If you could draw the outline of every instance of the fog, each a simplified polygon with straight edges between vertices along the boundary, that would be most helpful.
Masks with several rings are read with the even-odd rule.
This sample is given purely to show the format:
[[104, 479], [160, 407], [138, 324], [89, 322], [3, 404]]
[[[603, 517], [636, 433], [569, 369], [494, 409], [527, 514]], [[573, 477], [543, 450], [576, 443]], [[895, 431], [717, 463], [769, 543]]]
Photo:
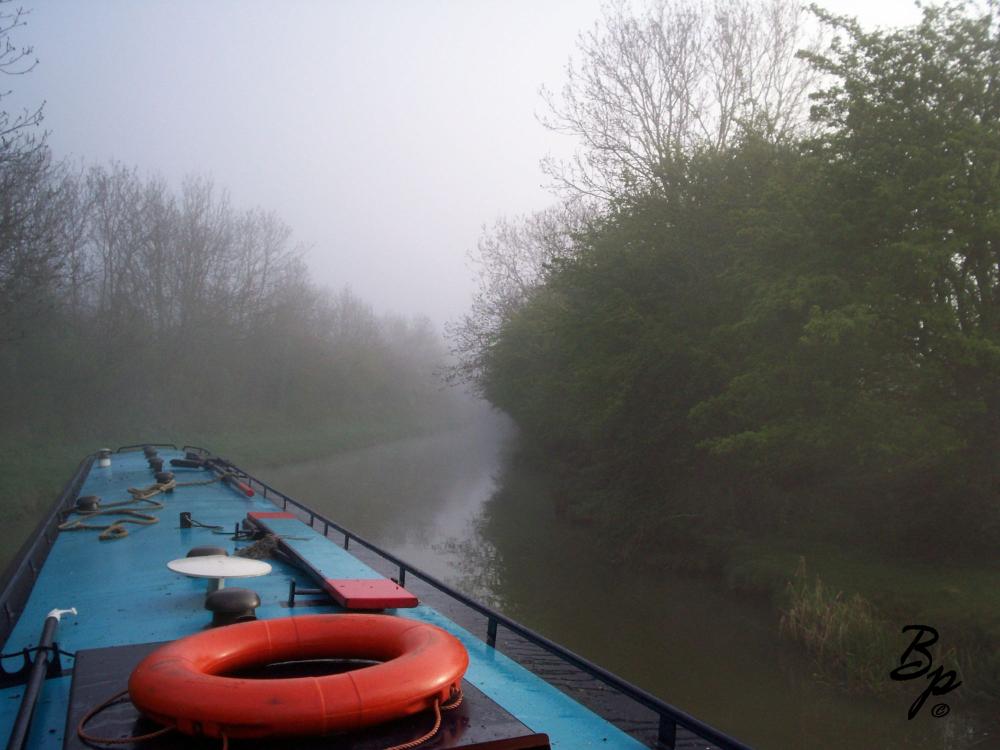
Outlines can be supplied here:
[[[11, 0], [0, 0], [0, 73], [0, 397], [0, 507], [8, 521], [0, 545], [12, 556], [81, 457], [100, 447], [160, 440], [204, 444], [388, 549], [723, 730], [763, 747], [896, 747], [971, 749], [1000, 734], [1000, 584], [997, 492], [1000, 482], [1000, 236], [998, 229], [1000, 18], [995, 0], [921, 12], [911, 2], [828, 1], [813, 15], [791, 0], [616, 2], [593, 0], [266, 2], [261, 0], [34, 2], [19, 16]], [[898, 637], [916, 621], [941, 630], [936, 659], [964, 688], [931, 731], [907, 718], [905, 646]], [[6, 129], [19, 111], [29, 120], [43, 102], [40, 126]]]
[[[176, 182], [191, 172], [210, 177], [244, 208], [258, 206], [277, 213], [309, 249], [308, 260], [318, 283], [339, 287], [346, 285], [381, 312], [428, 315], [438, 326], [461, 315], [469, 305], [475, 278], [466, 259], [483, 227], [499, 215], [516, 215], [543, 208], [554, 201], [538, 163], [545, 156], [567, 157], [576, 146], [572, 138], [545, 130], [536, 117], [544, 111], [538, 88], [560, 89], [578, 35], [601, 16], [599, 0], [479, 2], [77, 2], [40, 0], [26, 4], [28, 24], [14, 35], [17, 43], [34, 45], [39, 64], [28, 76], [7, 77], [9, 110], [45, 103], [43, 126], [55, 156], [93, 164], [116, 160]], [[913, 4], [900, 0], [891, 3], [827, 2], [824, 7], [856, 15], [868, 24], [899, 24], [917, 18]]]

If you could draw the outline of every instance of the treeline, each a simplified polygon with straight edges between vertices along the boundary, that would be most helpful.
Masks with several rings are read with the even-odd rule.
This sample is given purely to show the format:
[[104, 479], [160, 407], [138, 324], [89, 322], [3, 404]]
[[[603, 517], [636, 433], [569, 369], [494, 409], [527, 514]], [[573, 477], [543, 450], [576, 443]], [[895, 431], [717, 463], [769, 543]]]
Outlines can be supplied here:
[[329, 292], [311, 282], [300, 249], [292, 244], [291, 231], [276, 215], [259, 209], [238, 209], [207, 178], [188, 178], [178, 189], [119, 164], [81, 169], [55, 161], [45, 144], [20, 136], [7, 140], [0, 158], [0, 399], [4, 441], [119, 439], [141, 435], [147, 440], [252, 428], [302, 431], [338, 420], [349, 424], [377, 420], [413, 425], [453, 406], [438, 385], [437, 371], [446, 352], [430, 322], [380, 316], [348, 290]]
[[[630, 540], [656, 547], [695, 537], [759, 534], [778, 539], [794, 536], [935, 559], [994, 551], [1000, 537], [1000, 33], [996, 9], [924, 8], [922, 22], [912, 28], [875, 32], [817, 10], [826, 40], [784, 60], [786, 82], [812, 90], [808, 117], [766, 116], [759, 107], [743, 115], [689, 99], [666, 78], [656, 62], [695, 48], [677, 39], [675, 17], [692, 9], [660, 3], [641, 18], [614, 12], [582, 43], [583, 70], [558, 106], [571, 113], [586, 148], [563, 182], [579, 207], [560, 234], [536, 216], [512, 232], [505, 222], [480, 247], [485, 281], [475, 309], [455, 331], [465, 370], [492, 402], [512, 415], [562, 478], [561, 511], [570, 518], [601, 520]], [[769, 39], [802, 39], [796, 15], [775, 14], [773, 2], [754, 17], [752, 4], [738, 5], [726, 28], [753, 31], [740, 37], [767, 46]], [[679, 100], [692, 121], [725, 120], [726, 141], [698, 136], [697, 127], [657, 136], [641, 109], [647, 100], [665, 122]], [[600, 116], [610, 90], [636, 103], [616, 120]], [[706, 18], [705, 43], [694, 52], [711, 61], [719, 33]], [[775, 22], [788, 34], [765, 33]]]

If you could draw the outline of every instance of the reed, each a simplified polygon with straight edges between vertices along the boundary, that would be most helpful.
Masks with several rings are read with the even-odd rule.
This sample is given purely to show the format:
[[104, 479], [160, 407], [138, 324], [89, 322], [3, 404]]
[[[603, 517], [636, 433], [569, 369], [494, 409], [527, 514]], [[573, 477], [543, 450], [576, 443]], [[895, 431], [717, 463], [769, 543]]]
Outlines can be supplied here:
[[858, 593], [846, 598], [841, 592], [834, 593], [825, 586], [818, 576], [812, 581], [807, 574], [804, 557], [800, 559], [797, 569], [787, 588], [787, 608], [782, 611], [780, 626], [782, 633], [802, 643], [814, 658], [823, 678], [852, 689], [881, 694], [889, 688], [888, 676], [898, 660], [899, 645], [895, 633], [898, 629], [878, 615], [872, 604]]

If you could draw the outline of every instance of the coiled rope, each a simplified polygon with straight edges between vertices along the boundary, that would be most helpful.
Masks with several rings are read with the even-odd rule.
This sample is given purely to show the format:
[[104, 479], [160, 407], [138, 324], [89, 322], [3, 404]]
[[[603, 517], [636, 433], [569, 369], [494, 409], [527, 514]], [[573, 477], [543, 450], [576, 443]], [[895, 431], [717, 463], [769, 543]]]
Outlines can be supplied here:
[[206, 480], [187, 482], [178, 482], [174, 479], [160, 483], [155, 483], [143, 489], [135, 488], [128, 488], [127, 491], [134, 499], [141, 500], [146, 500], [158, 494], [172, 491], [175, 487], [194, 486], [201, 486], [220, 481], [223, 477], [219, 476], [215, 476]]
[[[139, 508], [149, 511], [159, 510], [164, 507], [163, 503], [146, 498], [124, 501], [107, 505], [103, 509], [91, 510], [73, 509], [68, 514], [80, 516], [78, 519], [65, 521], [57, 527], [59, 531], [92, 530], [103, 530], [98, 539], [103, 540], [119, 539], [129, 534], [122, 524], [151, 525], [157, 523], [159, 518], [148, 513], [141, 512]], [[98, 524], [88, 523], [87, 519], [105, 515], [126, 516], [115, 520], [109, 524]]]
[[441, 711], [446, 711], [458, 708], [461, 704], [464, 698], [460, 689], [456, 693], [457, 697], [453, 697], [453, 701], [447, 704], [442, 704], [438, 699], [434, 704], [435, 721], [433, 726], [426, 734], [419, 738], [409, 742], [386, 748], [384, 750], [409, 750], [423, 744], [433, 738], [439, 730], [441, 725]]
[[88, 711], [78, 724], [77, 729], [78, 736], [86, 743], [109, 745], [130, 744], [158, 737], [175, 730], [173, 727], [164, 727], [160, 729], [146, 734], [120, 738], [109, 738], [99, 737], [89, 734], [85, 729], [86, 724], [96, 715], [118, 701], [128, 696], [128, 690], [126, 689], [114, 695], [102, 703]]
[[[171, 479], [166, 482], [156, 483], [144, 488], [128, 488], [131, 499], [101, 506], [96, 510], [72, 509], [67, 513], [67, 517], [75, 515], [81, 518], [65, 521], [57, 527], [59, 531], [92, 530], [102, 530], [98, 538], [103, 541], [123, 538], [129, 533], [123, 524], [148, 525], [158, 523], [159, 518], [145, 511], [161, 510], [164, 506], [161, 502], [151, 499], [157, 495], [169, 492], [178, 487], [207, 485], [218, 481], [222, 478], [217, 476], [203, 481], [181, 482]], [[87, 519], [104, 515], [123, 516], [107, 524], [88, 523]]]

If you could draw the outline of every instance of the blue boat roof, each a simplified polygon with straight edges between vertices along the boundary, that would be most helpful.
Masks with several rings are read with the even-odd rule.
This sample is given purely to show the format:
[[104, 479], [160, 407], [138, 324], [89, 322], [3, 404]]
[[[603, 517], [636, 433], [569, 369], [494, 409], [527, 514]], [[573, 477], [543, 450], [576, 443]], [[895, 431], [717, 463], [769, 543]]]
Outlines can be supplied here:
[[[129, 535], [119, 540], [99, 541], [97, 530], [61, 531], [52, 548], [2, 652], [11, 654], [36, 645], [46, 616], [53, 609], [77, 608], [77, 617], [65, 616], [55, 637], [61, 650], [70, 651], [172, 640], [203, 630], [211, 615], [203, 608], [207, 581], [185, 577], [169, 570], [166, 562], [183, 557], [193, 547], [204, 545], [221, 546], [232, 552], [241, 543], [231, 541], [232, 530], [252, 512], [277, 512], [283, 509], [259, 494], [249, 498], [221, 482], [180, 487], [155, 499], [164, 503], [155, 525], [128, 525]], [[422, 604], [414, 608], [389, 610], [385, 613], [430, 622], [452, 633], [466, 646], [471, 660], [465, 678], [533, 731], [548, 734], [553, 748], [639, 748], [641, 743], [431, 607]], [[279, 532], [326, 577], [363, 579], [383, 576], [308, 524], [294, 519], [272, 519]], [[153, 479], [143, 453], [115, 453], [110, 469], [92, 465], [79, 494], [99, 496], [105, 504], [129, 499], [128, 488], [149, 486]], [[307, 588], [316, 584], [299, 569], [271, 558], [272, 572], [247, 584], [261, 596], [258, 618], [266, 619], [345, 611], [333, 603], [296, 610], [287, 606], [290, 581]], [[28, 747], [49, 750], [62, 748], [69, 701], [70, 676], [47, 679], [33, 720]], [[12, 726], [24, 687], [18, 686], [0, 690], [0, 726]], [[210, 475], [199, 469], [173, 469], [178, 483], [203, 480]], [[179, 513], [184, 511], [201, 524], [221, 526], [224, 534], [202, 526], [180, 528]], [[160, 449], [162, 459], [183, 458], [184, 452]]]

